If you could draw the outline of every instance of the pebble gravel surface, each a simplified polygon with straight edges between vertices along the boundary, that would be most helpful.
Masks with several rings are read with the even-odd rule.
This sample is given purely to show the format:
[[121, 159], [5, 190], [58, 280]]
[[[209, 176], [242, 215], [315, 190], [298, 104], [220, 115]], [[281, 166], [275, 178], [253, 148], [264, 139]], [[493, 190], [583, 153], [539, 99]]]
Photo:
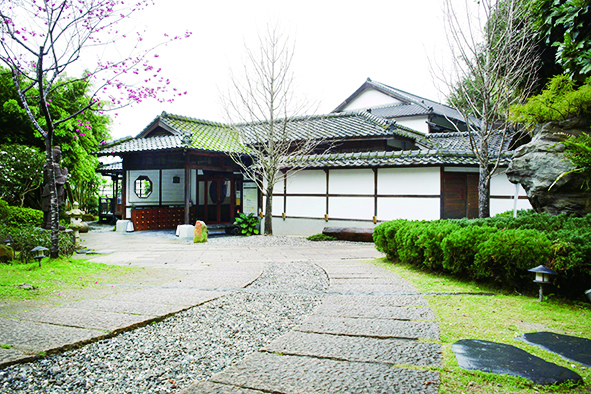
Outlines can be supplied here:
[[[328, 287], [328, 279], [325, 272], [316, 265], [304, 262], [266, 264], [262, 275], [245, 290], [233, 292], [207, 303], [195, 307], [159, 322], [63, 353], [25, 364], [10, 366], [0, 371], [0, 393], [173, 393], [196, 381], [206, 379], [241, 359], [246, 355], [263, 347], [301, 322], [321, 302]], [[274, 237], [274, 242], [295, 242], [288, 239], [281, 240]], [[262, 237], [260, 241], [249, 240], [246, 242], [270, 242]], [[228, 242], [221, 238], [217, 242]]]

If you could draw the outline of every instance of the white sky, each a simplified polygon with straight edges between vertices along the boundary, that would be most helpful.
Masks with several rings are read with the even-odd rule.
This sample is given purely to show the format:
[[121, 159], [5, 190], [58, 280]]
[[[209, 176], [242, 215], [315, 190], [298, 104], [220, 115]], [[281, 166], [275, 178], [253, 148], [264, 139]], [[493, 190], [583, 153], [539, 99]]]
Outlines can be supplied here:
[[161, 104], [154, 101], [148, 101], [117, 111], [118, 115], [113, 121], [111, 132], [114, 139], [130, 135], [135, 136], [162, 111], [212, 121], [225, 121], [219, 95], [227, 88], [230, 68], [243, 63], [245, 45], [254, 48], [258, 42], [257, 31], [264, 29], [268, 22], [279, 21], [281, 26], [290, 31], [296, 46], [293, 71], [298, 84], [298, 94], [319, 103], [318, 113], [328, 113], [348, 97], [368, 78], [427, 98], [442, 101], [442, 97], [435, 86], [429, 70], [429, 59], [437, 63], [442, 59], [447, 47], [444, 34], [440, 0], [371, 0], [361, 1], [303, 0], [293, 1], [273, 0], [225, 1], [157, 0], [157, 4], [136, 15], [138, 24], [148, 26], [150, 35], [161, 38], [164, 32], [175, 36], [189, 30], [192, 36], [157, 50], [163, 75], [171, 79], [174, 86], [188, 93], [171, 104]]

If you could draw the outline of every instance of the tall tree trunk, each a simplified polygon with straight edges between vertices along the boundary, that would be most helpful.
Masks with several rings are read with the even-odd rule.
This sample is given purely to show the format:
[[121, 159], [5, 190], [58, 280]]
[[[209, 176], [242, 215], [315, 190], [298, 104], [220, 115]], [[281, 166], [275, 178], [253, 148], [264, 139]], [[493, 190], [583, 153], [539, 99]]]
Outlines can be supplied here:
[[273, 185], [269, 188], [268, 186], [265, 194], [266, 196], [265, 206], [264, 235], [273, 235], [272, 216], [272, 207], [273, 189]]
[[490, 216], [490, 175], [488, 166], [483, 166], [481, 163], [479, 170], [478, 195], [478, 204], [479, 218], [486, 218]]
[[48, 134], [46, 138], [46, 165], [47, 169], [50, 198], [50, 214], [51, 232], [50, 253], [50, 257], [54, 259], [59, 257], [59, 209], [58, 202], [57, 187], [55, 178], [53, 150], [52, 143], [53, 141], [52, 134]]

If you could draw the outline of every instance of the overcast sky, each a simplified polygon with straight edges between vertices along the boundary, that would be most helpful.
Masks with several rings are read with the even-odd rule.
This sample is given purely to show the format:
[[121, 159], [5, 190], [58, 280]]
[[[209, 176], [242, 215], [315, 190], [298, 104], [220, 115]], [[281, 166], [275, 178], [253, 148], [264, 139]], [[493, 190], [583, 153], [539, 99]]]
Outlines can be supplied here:
[[188, 93], [171, 104], [161, 104], [150, 100], [118, 111], [111, 130], [114, 139], [130, 135], [135, 136], [163, 111], [205, 120], [224, 121], [220, 95], [228, 86], [230, 68], [243, 63], [245, 46], [256, 48], [257, 35], [269, 22], [278, 21], [284, 29], [290, 31], [295, 43], [294, 75], [298, 83], [298, 94], [319, 103], [318, 113], [328, 113], [348, 97], [368, 78], [428, 98], [440, 101], [444, 99], [435, 86], [429, 70], [429, 59], [439, 64], [445, 57], [445, 43], [440, 0], [338, 1], [327, 0], [269, 1], [256, 0], [228, 1], [157, 0], [157, 4], [136, 15], [137, 27], [148, 26], [150, 37], [157, 39], [165, 33], [180, 34], [187, 30], [193, 33], [191, 37], [157, 50], [159, 66], [163, 67], [162, 74], [172, 79], [172, 85]]

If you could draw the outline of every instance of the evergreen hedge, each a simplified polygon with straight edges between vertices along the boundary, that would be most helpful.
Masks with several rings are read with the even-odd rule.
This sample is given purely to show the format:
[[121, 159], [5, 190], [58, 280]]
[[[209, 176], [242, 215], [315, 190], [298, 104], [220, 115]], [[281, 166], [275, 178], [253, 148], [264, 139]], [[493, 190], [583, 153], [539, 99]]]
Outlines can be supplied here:
[[537, 291], [537, 285], [533, 284], [533, 274], [527, 271], [541, 264], [545, 264], [559, 273], [553, 280], [555, 286], [549, 291], [571, 298], [582, 298], [585, 290], [591, 289], [591, 214], [583, 217], [563, 215], [552, 216], [529, 211], [520, 211], [515, 219], [509, 212], [485, 219], [468, 219], [425, 221], [396, 220], [379, 224], [374, 231], [374, 241], [377, 249], [385, 253], [390, 261], [399, 261], [437, 272], [443, 272], [470, 279], [495, 283], [506, 288], [516, 289], [520, 292]]

